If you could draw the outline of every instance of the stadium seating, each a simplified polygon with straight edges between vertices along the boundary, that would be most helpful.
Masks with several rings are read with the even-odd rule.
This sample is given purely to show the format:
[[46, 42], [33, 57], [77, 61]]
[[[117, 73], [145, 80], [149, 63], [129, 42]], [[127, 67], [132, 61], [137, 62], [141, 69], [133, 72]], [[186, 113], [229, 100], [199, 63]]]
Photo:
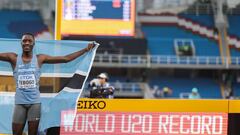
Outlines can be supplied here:
[[148, 45], [150, 53], [156, 55], [156, 54], [161, 55], [175, 55], [174, 46], [174, 39], [192, 39], [194, 43], [196, 52], [196, 56], [220, 56], [218, 46], [216, 42], [199, 36], [175, 26], [152, 26], [146, 25], [142, 27], [142, 29], [148, 41]]
[[233, 83], [233, 88], [232, 86], [233, 91], [233, 95], [236, 97], [240, 97], [240, 83], [235, 83], [237, 82]]
[[206, 26], [210, 28], [214, 28], [214, 16], [211, 14], [202, 14], [198, 15], [194, 14], [179, 14], [178, 16], [182, 18], [184, 18], [193, 22], [199, 24], [203, 26]]
[[229, 29], [228, 30], [229, 34], [237, 37], [240, 39], [240, 28], [239, 24], [240, 20], [240, 15], [228, 15]]
[[208, 78], [198, 78], [194, 79], [186, 78], [168, 77], [154, 77], [156, 78], [152, 78], [149, 83], [152, 88], [153, 88], [154, 85], [158, 85], [161, 90], [164, 87], [168, 87], [173, 90], [172, 97], [173, 98], [179, 98], [181, 92], [182, 93], [190, 93], [192, 89], [192, 88], [197, 87], [202, 98], [222, 98], [221, 96], [220, 89], [219, 85], [213, 80]]
[[35, 35], [44, 31], [48, 30], [47, 26], [44, 24], [39, 12], [35, 11], [29, 11], [11, 10], [1, 10], [0, 13], [0, 18], [2, 18], [0, 22], [0, 31], [1, 29], [0, 37], [3, 38], [20, 38], [22, 34], [22, 33], [29, 32], [33, 33]]
[[[240, 37], [240, 28], [239, 24], [240, 20], [240, 15], [228, 15], [228, 20], [229, 24], [228, 33], [230, 37], [234, 37], [238, 39], [239, 41]], [[230, 50], [231, 56], [238, 57], [240, 56], [240, 51], [235, 48], [231, 48]]]
[[240, 56], [240, 52], [239, 49], [234, 48], [230, 48], [230, 52], [231, 56], [235, 57], [239, 57]]

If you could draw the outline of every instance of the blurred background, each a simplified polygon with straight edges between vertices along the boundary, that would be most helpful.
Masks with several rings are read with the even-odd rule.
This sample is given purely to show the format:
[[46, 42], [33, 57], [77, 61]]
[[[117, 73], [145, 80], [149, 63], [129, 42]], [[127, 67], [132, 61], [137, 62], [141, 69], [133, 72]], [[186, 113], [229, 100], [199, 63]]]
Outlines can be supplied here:
[[[21, 38], [22, 33], [29, 32], [34, 34], [37, 40], [50, 40], [54, 39], [71, 40], [82, 40], [95, 41], [101, 44], [97, 52], [94, 62], [83, 96], [87, 96], [89, 93], [87, 86], [89, 82], [99, 74], [103, 72], [107, 72], [109, 76], [109, 82], [116, 88], [115, 93], [115, 98], [145, 98], [149, 99], [158, 98], [190, 98], [192, 93], [200, 95], [192, 98], [213, 99], [236, 99], [240, 97], [240, 71], [239, 73], [240, 55], [240, 1], [238, 0], [127, 0], [18, 0], [0, 0], [0, 38]], [[47, 78], [43, 77], [41, 80], [40, 92], [45, 93], [59, 92], [66, 82], [66, 78]], [[15, 84], [13, 78], [8, 76], [0, 76], [0, 91], [15, 91]]]

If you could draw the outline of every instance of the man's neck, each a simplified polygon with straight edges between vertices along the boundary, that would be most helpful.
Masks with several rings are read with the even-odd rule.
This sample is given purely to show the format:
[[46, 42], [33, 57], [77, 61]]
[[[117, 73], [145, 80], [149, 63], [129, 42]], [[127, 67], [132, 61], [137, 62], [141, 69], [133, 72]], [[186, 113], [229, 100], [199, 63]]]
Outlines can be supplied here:
[[27, 58], [32, 57], [32, 52], [23, 52], [22, 57], [29, 57]]

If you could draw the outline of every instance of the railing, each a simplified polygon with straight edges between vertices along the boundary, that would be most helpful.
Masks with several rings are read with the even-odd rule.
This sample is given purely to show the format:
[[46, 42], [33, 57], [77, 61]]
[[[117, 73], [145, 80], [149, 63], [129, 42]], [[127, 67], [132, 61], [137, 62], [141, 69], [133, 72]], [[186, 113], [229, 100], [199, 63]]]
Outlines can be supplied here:
[[102, 54], [97, 54], [94, 62], [95, 66], [110, 67], [147, 67], [151, 68], [158, 67], [164, 67], [168, 66], [173, 67], [183, 67], [181, 66], [193, 68], [195, 67], [198, 68], [224, 68], [222, 69], [231, 68], [240, 68], [240, 57], [231, 57], [231, 58], [215, 56], [190, 56], [186, 57], [180, 56], [174, 56], [154, 55], [132, 55], [110, 54], [106, 55]]
[[[114, 87], [115, 89], [114, 95], [117, 96], [121, 96], [136, 97], [144, 97], [144, 93], [142, 89], [140, 88], [140, 84], [142, 83], [134, 82], [110, 82], [110, 85]], [[87, 85], [85, 85], [85, 96], [89, 95], [89, 90], [90, 90], [87, 86], [89, 83], [90, 82], [86, 82]]]
[[183, 93], [183, 92], [179, 94], [180, 99], [188, 99], [190, 94], [192, 93]]
[[225, 11], [227, 14], [234, 15], [240, 15], [240, 8], [235, 8], [233, 9], [229, 9]]
[[189, 9], [185, 10], [184, 13], [188, 14], [192, 14], [193, 13], [197, 15], [202, 14], [213, 14], [213, 10], [211, 4], [196, 4], [191, 6], [190, 5]]
[[[166, 4], [165, 6], [159, 7], [164, 9], [168, 8], [167, 9], [171, 8], [175, 9], [173, 7], [175, 6], [177, 8], [182, 6], [186, 6], [188, 5], [188, 9], [184, 11], [183, 12], [183, 13], [190, 14], [197, 14], [195, 15], [204, 14], [213, 14], [213, 9], [211, 3], [196, 3], [192, 4], [191, 1], [189, 4], [186, 4], [182, 5], [181, 2], [178, 4], [176, 3], [172, 5], [170, 4]], [[240, 14], [240, 9], [239, 7], [233, 8], [227, 8], [227, 6], [223, 6], [223, 11], [224, 13], [233, 14]], [[149, 2], [149, 0], [144, 0], [147, 2], [144, 2], [144, 9], [152, 9], [153, 7], [153, 5], [152, 4], [148, 4]]]
[[10, 9], [25, 10], [36, 10], [41, 9], [40, 5], [42, 4], [39, 4], [43, 2], [42, 1], [26, 0], [8, 0], [10, 1], [4, 0], [6, 1], [0, 1], [1, 7], [0, 5], [0, 9]]
[[149, 60], [146, 59], [148, 59], [147, 55], [122, 55], [112, 54], [105, 55], [97, 54], [95, 58], [94, 65], [100, 67], [146, 67]]
[[147, 60], [148, 56], [146, 55], [129, 55], [113, 54], [106, 54], [108, 55], [101, 54], [97, 54], [95, 57], [95, 62], [101, 62], [105, 63], [103, 62], [114, 63], [118, 63], [131, 64], [135, 63], [139, 64], [143, 64], [147, 63]]
[[196, 56], [192, 57], [188, 57], [184, 56], [185, 57], [171, 56], [160, 56], [156, 55], [154, 56], [150, 56], [151, 58], [151, 63], [154, 64], [178, 64], [195, 65], [202, 65], [200, 64], [209, 65], [222, 65], [222, 59], [219, 57], [206, 57], [202, 56], [194, 57]]
[[[185, 3], [181, 1], [179, 1], [176, 3], [171, 4], [167, 3], [162, 3], [165, 5], [163, 5], [157, 9], [155, 10], [167, 9], [171, 10], [171, 9], [173, 10], [180, 7], [185, 7], [187, 6], [188, 8], [182, 12], [189, 14], [197, 14], [195, 15], [202, 14], [213, 14], [213, 10], [211, 4], [209, 3], [203, 4], [205, 3], [192, 3], [195, 2], [191, 0], [191, 2], [187, 2]], [[147, 2], [144, 2], [144, 9], [146, 10], [150, 9], [154, 9], [154, 5], [150, 4], [150, 5], [146, 3], [150, 3], [148, 2], [150, 0], [146, 0], [144, 1], [148, 1]]]
[[[234, 65], [240, 65], [240, 57], [232, 57], [231, 60], [231, 64]], [[228, 60], [229, 62], [229, 59], [225, 59]]]
[[[137, 92], [142, 92], [142, 91], [140, 87], [140, 83], [136, 82], [110, 82], [110, 85], [114, 87], [116, 91], [122, 92], [126, 92], [125, 91], [134, 93]], [[86, 84], [84, 90], [85, 89], [89, 89], [87, 85]], [[88, 82], [85, 83], [88, 84], [90, 83]]]
[[140, 83], [130, 82], [110, 82], [110, 83], [117, 91], [122, 92], [126, 91], [134, 93], [137, 92], [142, 92], [141, 88], [140, 87]]

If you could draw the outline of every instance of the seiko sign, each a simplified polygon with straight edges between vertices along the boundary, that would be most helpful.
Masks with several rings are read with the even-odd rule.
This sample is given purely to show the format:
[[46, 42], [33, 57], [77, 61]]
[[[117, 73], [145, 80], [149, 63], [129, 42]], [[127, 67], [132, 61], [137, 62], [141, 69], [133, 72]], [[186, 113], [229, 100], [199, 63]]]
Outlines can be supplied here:
[[85, 101], [78, 101], [78, 109], [104, 109], [106, 106], [106, 102], [102, 100], [87, 100]]

